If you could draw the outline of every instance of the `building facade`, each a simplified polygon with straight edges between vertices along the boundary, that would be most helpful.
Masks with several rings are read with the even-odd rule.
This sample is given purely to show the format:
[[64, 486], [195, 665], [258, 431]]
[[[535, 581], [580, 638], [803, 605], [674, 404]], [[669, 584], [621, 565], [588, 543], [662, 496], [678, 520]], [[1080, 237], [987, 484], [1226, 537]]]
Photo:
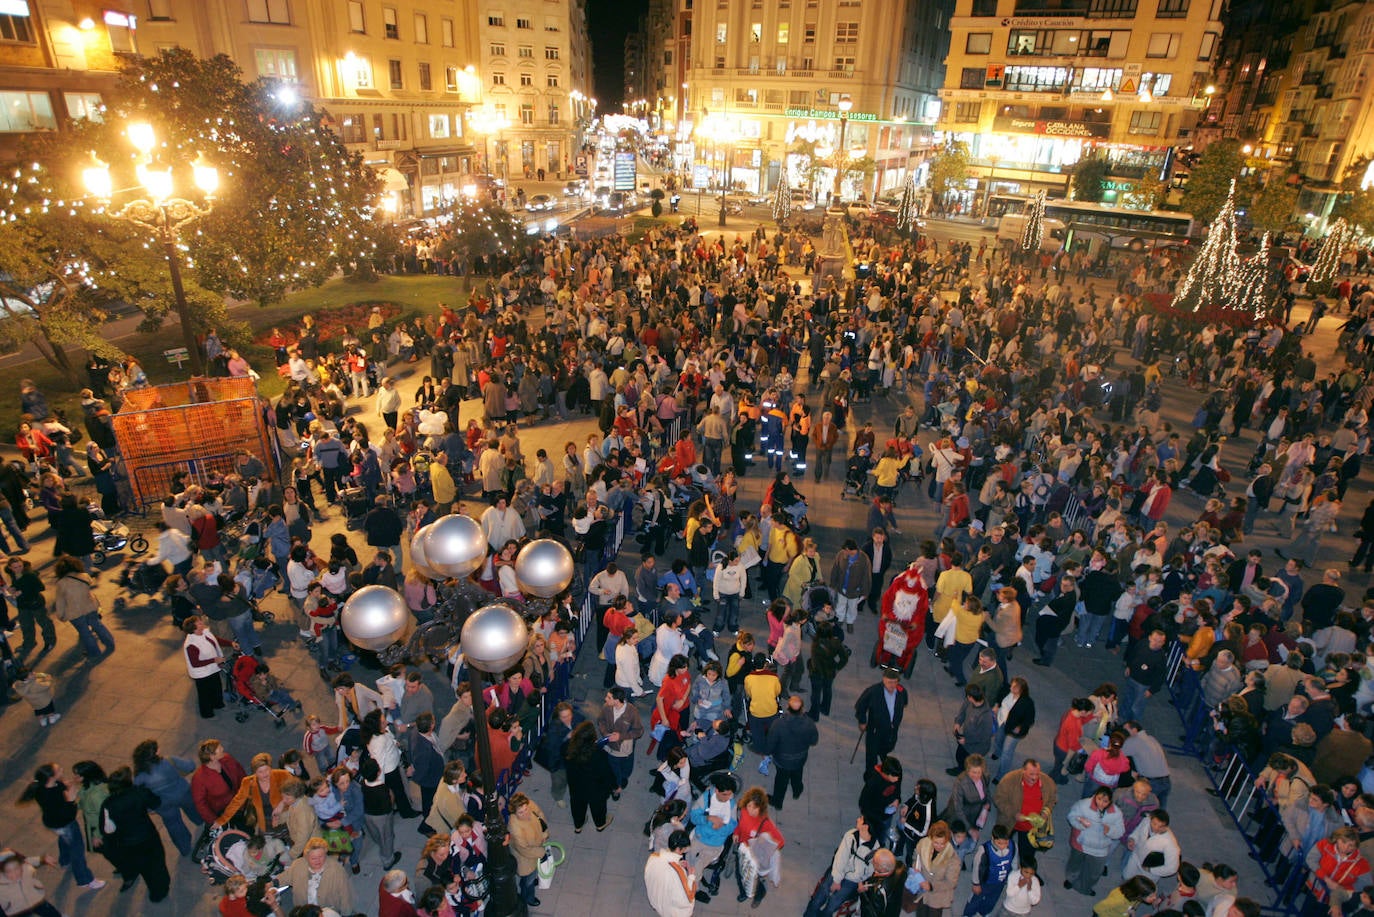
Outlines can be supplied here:
[[539, 176], [563, 177], [574, 169], [582, 137], [592, 113], [590, 48], [584, 0], [487, 0], [478, 12], [477, 32], [485, 109], [492, 115], [495, 136], [490, 138], [494, 173], [513, 182]]
[[[674, 114], [677, 164], [695, 185], [727, 180], [734, 188], [755, 193], [768, 193], [785, 177], [792, 188], [807, 188], [824, 200], [843, 162], [842, 197], [871, 196], [898, 188], [932, 144], [953, 0], [694, 0], [677, 0], [675, 40], [688, 49], [679, 80], [662, 79], [666, 92], [655, 100], [656, 108]], [[710, 142], [695, 127], [711, 119], [726, 126], [729, 140]], [[657, 58], [675, 78], [675, 55]]]
[[992, 193], [1046, 190], [1053, 196], [1067, 196], [1072, 168], [1082, 158], [1101, 155], [1109, 163], [1108, 205], [1142, 177], [1167, 178], [1178, 146], [1187, 143], [1208, 101], [1206, 90], [1221, 37], [1221, 0], [957, 0], [939, 126], [947, 139], [964, 143], [972, 157], [972, 179], [944, 205], [967, 212], [983, 212]]

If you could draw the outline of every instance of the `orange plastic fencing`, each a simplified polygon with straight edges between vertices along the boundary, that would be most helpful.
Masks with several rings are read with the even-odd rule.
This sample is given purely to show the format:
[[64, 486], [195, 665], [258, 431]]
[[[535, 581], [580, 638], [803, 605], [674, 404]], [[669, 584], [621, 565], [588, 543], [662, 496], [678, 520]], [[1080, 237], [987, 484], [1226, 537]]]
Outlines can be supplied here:
[[174, 475], [184, 470], [200, 481], [212, 470], [232, 471], [234, 454], [241, 448], [262, 460], [271, 479], [277, 478], [277, 462], [271, 428], [264, 413], [267, 404], [259, 399], [253, 380], [245, 378], [214, 378], [129, 391], [120, 412], [113, 417], [114, 430], [136, 503], [145, 506], [158, 501], [167, 493]]

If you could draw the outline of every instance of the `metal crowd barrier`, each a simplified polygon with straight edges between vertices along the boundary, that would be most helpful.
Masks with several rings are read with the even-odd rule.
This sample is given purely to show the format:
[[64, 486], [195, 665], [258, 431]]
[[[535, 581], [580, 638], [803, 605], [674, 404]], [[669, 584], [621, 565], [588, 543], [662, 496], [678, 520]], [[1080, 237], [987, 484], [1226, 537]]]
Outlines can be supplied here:
[[1217, 737], [1202, 691], [1201, 676], [1188, 663], [1183, 645], [1175, 641], [1169, 655], [1167, 684], [1172, 703], [1178, 712], [1184, 728], [1181, 744], [1167, 747], [1170, 752], [1197, 758], [1235, 827], [1264, 876], [1273, 900], [1263, 907], [1263, 913], [1275, 917], [1297, 917], [1309, 913], [1326, 913], [1328, 905], [1318, 902], [1308, 888], [1310, 871], [1304, 862], [1292, 860], [1281, 850], [1285, 832], [1279, 810], [1256, 784], [1258, 772], [1242, 755], [1214, 742]]

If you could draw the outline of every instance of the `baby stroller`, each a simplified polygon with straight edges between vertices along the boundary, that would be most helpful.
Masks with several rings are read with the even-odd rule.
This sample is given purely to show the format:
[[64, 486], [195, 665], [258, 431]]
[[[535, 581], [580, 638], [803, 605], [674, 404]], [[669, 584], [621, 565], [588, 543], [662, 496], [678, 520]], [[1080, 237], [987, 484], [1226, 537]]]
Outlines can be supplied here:
[[870, 472], [873, 466], [868, 446], [861, 446], [850, 458], [847, 463], [844, 484], [840, 495], [842, 500], [852, 497], [861, 500], [866, 500], [870, 496], [871, 488]]
[[285, 726], [285, 712], [301, 710], [301, 704], [293, 698], [267, 670], [265, 664], [252, 654], [239, 654], [225, 664], [229, 671], [230, 695], [237, 700], [241, 708], [234, 713], [235, 722], [243, 723], [248, 720], [251, 707], [263, 710], [273, 718], [278, 729]]
[[[238, 864], [242, 862], [251, 836], [246, 832], [237, 828], [229, 828], [222, 830], [205, 829], [192, 856], [201, 865], [201, 870], [212, 884], [221, 884], [231, 877], [245, 874]], [[281, 841], [274, 837], [270, 841], [273, 850], [280, 849], [283, 853], [271, 857], [267, 873], [252, 881], [262, 882], [279, 874], [285, 867], [281, 860], [286, 848]]]
[[241, 564], [234, 577], [235, 581], [243, 587], [245, 597], [253, 607], [253, 617], [255, 621], [266, 624], [275, 623], [275, 614], [261, 610], [258, 603], [274, 589], [280, 580], [273, 564], [268, 558], [259, 556], [250, 562]]
[[[149, 565], [137, 559], [129, 559], [124, 565], [116, 579], [117, 584], [133, 596], [153, 596], [159, 593], [168, 576], [166, 569], [161, 565]], [[113, 602], [113, 609], [118, 612], [128, 606], [128, 599], [124, 596], [117, 596]]]
[[103, 516], [95, 516], [90, 523], [94, 542], [94, 549], [91, 554], [92, 562], [96, 567], [103, 567], [109, 553], [122, 550], [127, 546], [131, 556], [137, 557], [147, 552], [149, 548], [149, 542], [142, 535], [132, 534], [125, 524], [103, 518]]
[[361, 529], [364, 520], [371, 507], [371, 503], [364, 488], [360, 487], [350, 487], [339, 491], [339, 499], [345, 511], [346, 519], [346, 527], [348, 531], [356, 531]]

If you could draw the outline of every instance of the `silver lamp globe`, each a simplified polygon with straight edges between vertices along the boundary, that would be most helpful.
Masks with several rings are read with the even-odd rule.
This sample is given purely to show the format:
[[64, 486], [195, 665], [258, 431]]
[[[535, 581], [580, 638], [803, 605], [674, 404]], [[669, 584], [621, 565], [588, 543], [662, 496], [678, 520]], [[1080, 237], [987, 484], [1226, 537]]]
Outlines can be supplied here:
[[427, 564], [431, 569], [444, 576], [459, 578], [465, 577], [480, 567], [486, 557], [487, 545], [486, 535], [477, 521], [468, 516], [460, 514], [449, 514], [440, 518], [425, 528], [425, 537], [421, 540], [422, 550]]
[[410, 612], [403, 597], [393, 589], [379, 585], [368, 585], [358, 590], [345, 602], [340, 615], [340, 626], [351, 643], [363, 649], [378, 651], [403, 638], [411, 622]]
[[503, 673], [520, 661], [526, 652], [529, 636], [528, 628], [522, 616], [507, 604], [491, 604], [474, 611], [466, 620], [461, 631], [461, 650], [468, 664], [486, 673]]
[[566, 589], [574, 578], [574, 561], [570, 552], [562, 543], [549, 539], [539, 539], [528, 543], [519, 551], [514, 564], [514, 572], [521, 591], [527, 594], [549, 599]]
[[442, 575], [429, 564], [424, 548], [424, 540], [430, 526], [425, 526], [415, 532], [410, 545], [410, 565], [424, 576], [430, 579], [441, 579]]

